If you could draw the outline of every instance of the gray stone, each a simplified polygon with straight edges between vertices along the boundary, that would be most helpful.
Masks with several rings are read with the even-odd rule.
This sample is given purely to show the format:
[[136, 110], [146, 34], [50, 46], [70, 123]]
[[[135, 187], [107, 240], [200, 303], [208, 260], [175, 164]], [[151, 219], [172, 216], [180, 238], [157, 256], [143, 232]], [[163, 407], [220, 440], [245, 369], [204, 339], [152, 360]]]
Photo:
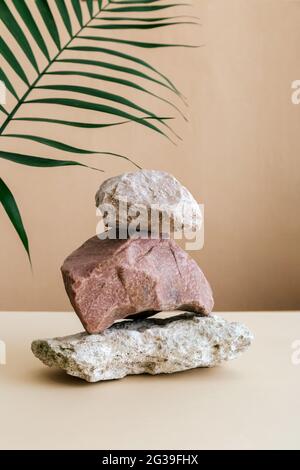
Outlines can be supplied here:
[[70, 375], [78, 377], [90, 382], [123, 378], [127, 375], [147, 373], [151, 374], [172, 373], [200, 367], [213, 367], [224, 361], [230, 360], [235, 358], [249, 347], [253, 338], [252, 334], [244, 325], [234, 322], [229, 322], [217, 316], [202, 316], [187, 312], [183, 312], [179, 315], [167, 318], [153, 318], [144, 320], [124, 321], [115, 324], [100, 334], [92, 335], [82, 333], [60, 338], [37, 340], [32, 343], [32, 350], [35, 356], [47, 365], [60, 367]]
[[[141, 231], [151, 231], [155, 233], [168, 233], [182, 230], [191, 231], [195, 231], [201, 228], [202, 216], [199, 206], [189, 191], [173, 176], [166, 172], [153, 170], [140, 170], [135, 172], [127, 173], [108, 179], [102, 183], [96, 195], [96, 204], [102, 213], [108, 212], [105, 219], [106, 225], [112, 227], [127, 227], [131, 224], [135, 228], [135, 222], [139, 221]], [[165, 230], [161, 225], [154, 229], [154, 220], [168, 220], [169, 230]], [[108, 207], [113, 207], [116, 213], [111, 215], [107, 210]], [[126, 202], [127, 206], [123, 212], [122, 209]]]

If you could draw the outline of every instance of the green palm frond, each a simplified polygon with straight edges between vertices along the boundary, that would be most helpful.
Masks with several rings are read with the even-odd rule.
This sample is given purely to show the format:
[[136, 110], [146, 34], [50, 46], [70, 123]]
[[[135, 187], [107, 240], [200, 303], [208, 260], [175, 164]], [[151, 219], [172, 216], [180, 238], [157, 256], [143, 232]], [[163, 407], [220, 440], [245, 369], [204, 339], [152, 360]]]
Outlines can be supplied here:
[[14, 227], [21, 241], [30, 261], [30, 254], [28, 238], [26, 233], [20, 213], [17, 204], [13, 195], [1, 177], [0, 178], [0, 201], [2, 205]]
[[[145, 58], [143, 50], [179, 46], [178, 44], [167, 44], [149, 41], [143, 37], [139, 40], [123, 37], [126, 31], [136, 30], [140, 35], [151, 34], [152, 30], [186, 24], [198, 24], [197, 19], [191, 15], [187, 2], [172, 0], [0, 0], [0, 26], [5, 34], [1, 34], [0, 41], [1, 62], [0, 80], [6, 85], [8, 98], [7, 103], [0, 106], [0, 158], [19, 164], [40, 167], [53, 167], [75, 165], [86, 167], [91, 166], [76, 161], [47, 158], [43, 154], [34, 156], [5, 151], [6, 138], [12, 141], [29, 140], [42, 147], [67, 153], [108, 155], [132, 161], [126, 156], [103, 149], [83, 149], [66, 142], [55, 140], [49, 137], [49, 124], [96, 129], [133, 123], [170, 140], [177, 135], [167, 121], [175, 116], [161, 117], [154, 110], [140, 102], [141, 95], [150, 95], [155, 100], [164, 102], [171, 112], [186, 120], [184, 111], [185, 99], [172, 81]], [[23, 112], [30, 107], [34, 112], [37, 103], [45, 105], [55, 105], [61, 108], [99, 112], [100, 122], [90, 123], [53, 117], [47, 112], [47, 106], [39, 107], [38, 116], [30, 117]], [[24, 244], [26, 232], [5, 184], [1, 179], [0, 194], [1, 202], [9, 200], [12, 210], [5, 209]], [[89, 87], [84, 84], [76, 85], [70, 81], [71, 76], [90, 80]], [[10, 131], [10, 126], [21, 121], [24, 125], [22, 133]], [[34, 123], [44, 123], [44, 135], [37, 135]], [[128, 91], [137, 90], [136, 99], [128, 98]], [[108, 84], [117, 86], [116, 92], [106, 90]], [[179, 8], [184, 9], [185, 16], [181, 16]], [[109, 117], [112, 121], [106, 123], [104, 117]], [[14, 39], [5, 40], [3, 36]], [[33, 1], [36, 8], [31, 8]], [[24, 67], [24, 61], [29, 65]]]

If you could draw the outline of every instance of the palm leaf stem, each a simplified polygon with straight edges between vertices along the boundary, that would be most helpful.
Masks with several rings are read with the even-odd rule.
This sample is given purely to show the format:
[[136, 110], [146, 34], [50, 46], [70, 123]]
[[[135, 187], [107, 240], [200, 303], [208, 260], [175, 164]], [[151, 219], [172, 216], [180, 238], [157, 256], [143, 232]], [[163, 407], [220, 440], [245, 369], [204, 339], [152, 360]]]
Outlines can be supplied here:
[[81, 27], [78, 31], [53, 58], [44, 69], [33, 82], [29, 87], [5, 120], [2, 125], [0, 129], [0, 135], [2, 135], [4, 131], [16, 114], [19, 109], [23, 104], [28, 96], [47, 72], [49, 69], [72, 42], [74, 40], [78, 38], [80, 33], [95, 19], [100, 12], [105, 10], [109, 3], [103, 8], [98, 10], [90, 19], [86, 24]]

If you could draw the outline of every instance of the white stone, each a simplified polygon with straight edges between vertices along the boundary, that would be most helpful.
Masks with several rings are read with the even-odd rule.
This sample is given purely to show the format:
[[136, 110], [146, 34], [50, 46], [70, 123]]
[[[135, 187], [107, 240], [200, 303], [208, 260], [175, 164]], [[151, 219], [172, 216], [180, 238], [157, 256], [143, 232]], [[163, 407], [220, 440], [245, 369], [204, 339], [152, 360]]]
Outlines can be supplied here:
[[151, 374], [172, 373], [200, 367], [214, 367], [223, 361], [232, 360], [249, 347], [253, 338], [252, 334], [244, 325], [234, 322], [229, 322], [217, 316], [200, 316], [193, 313], [181, 312], [181, 314], [167, 318], [160, 318], [142, 319], [117, 323], [100, 334], [92, 335], [82, 333], [60, 338], [37, 340], [32, 343], [32, 350], [35, 356], [48, 366], [56, 366], [62, 368], [70, 375], [79, 377], [89, 382], [122, 378], [127, 375], [147, 373]]
[[[165, 172], [153, 170], [140, 170], [135, 172], [122, 174], [104, 181], [96, 194], [96, 204], [102, 213], [106, 213], [105, 225], [112, 227], [127, 227], [131, 225], [133, 230], [138, 221], [142, 231], [149, 231], [160, 233], [166, 233], [185, 230], [186, 232], [200, 230], [202, 222], [202, 213], [198, 204], [189, 191], [173, 176]], [[159, 221], [165, 221], [170, 228], [166, 230], [159, 225]]]

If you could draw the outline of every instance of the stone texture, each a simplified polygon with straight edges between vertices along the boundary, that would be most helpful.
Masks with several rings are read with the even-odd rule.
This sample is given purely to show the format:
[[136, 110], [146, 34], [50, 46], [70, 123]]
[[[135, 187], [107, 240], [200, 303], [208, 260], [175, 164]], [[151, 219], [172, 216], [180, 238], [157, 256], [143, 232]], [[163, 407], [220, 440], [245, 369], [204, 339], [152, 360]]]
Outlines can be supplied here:
[[32, 348], [34, 355], [47, 365], [60, 367], [69, 374], [83, 379], [89, 382], [122, 378], [127, 375], [147, 373], [151, 374], [172, 373], [200, 367], [214, 367], [223, 361], [232, 360], [249, 347], [253, 338], [251, 332], [242, 324], [228, 322], [216, 316], [207, 317], [184, 312], [180, 315], [165, 319], [151, 319], [119, 322], [99, 335], [91, 335], [81, 333], [67, 337], [33, 341]]
[[146, 316], [164, 310], [187, 310], [199, 313], [208, 314], [212, 311], [213, 303], [212, 291], [203, 273], [194, 260], [172, 240], [162, 239], [156, 239], [131, 238], [126, 240], [114, 239], [101, 240], [96, 236], [86, 242], [66, 259], [62, 267], [62, 272], [66, 290], [73, 307], [88, 333], [98, 333], [113, 324], [115, 320], [124, 318], [142, 312], [148, 312]]
[[[137, 218], [139, 219], [141, 231], [151, 231], [151, 222], [150, 209], [154, 218], [157, 217], [160, 221], [163, 217], [167, 217], [170, 222], [170, 231], [186, 229], [186, 231], [201, 229], [202, 217], [200, 209], [197, 203], [189, 191], [184, 186], [180, 184], [176, 178], [165, 172], [153, 170], [141, 170], [136, 172], [127, 173], [108, 179], [102, 183], [96, 195], [96, 204], [100, 209], [105, 205], [111, 205], [116, 209], [117, 220], [110, 220], [108, 215], [105, 224], [112, 227], [117, 226], [125, 227]], [[123, 214], [119, 214], [120, 203], [125, 201], [128, 205], [128, 209]], [[156, 233], [170, 233], [159, 227]], [[141, 209], [144, 207], [147, 209], [144, 215]], [[104, 207], [102, 213], [106, 212]]]

